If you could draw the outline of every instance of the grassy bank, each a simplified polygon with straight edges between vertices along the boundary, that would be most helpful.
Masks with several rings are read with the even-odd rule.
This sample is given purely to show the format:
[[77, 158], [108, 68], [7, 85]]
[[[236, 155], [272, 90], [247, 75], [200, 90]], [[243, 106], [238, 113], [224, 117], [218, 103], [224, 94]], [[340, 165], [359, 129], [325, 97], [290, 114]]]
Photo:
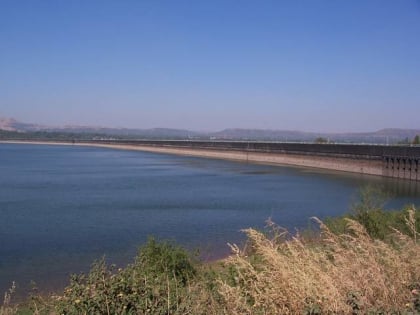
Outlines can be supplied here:
[[243, 249], [231, 244], [233, 254], [225, 260], [215, 263], [201, 263], [182, 248], [174, 244], [150, 239], [140, 250], [133, 262], [125, 268], [118, 269], [102, 260], [95, 263], [87, 275], [74, 275], [65, 291], [48, 297], [32, 296], [26, 304], [14, 305], [11, 291], [6, 294], [0, 314], [224, 314], [420, 314], [420, 249], [419, 238], [420, 216], [413, 206], [395, 212], [383, 211], [377, 197], [362, 193], [361, 200], [347, 216], [328, 220], [324, 223], [316, 219], [319, 230], [315, 233], [291, 234], [270, 222], [266, 231], [244, 230], [248, 237], [247, 245]]

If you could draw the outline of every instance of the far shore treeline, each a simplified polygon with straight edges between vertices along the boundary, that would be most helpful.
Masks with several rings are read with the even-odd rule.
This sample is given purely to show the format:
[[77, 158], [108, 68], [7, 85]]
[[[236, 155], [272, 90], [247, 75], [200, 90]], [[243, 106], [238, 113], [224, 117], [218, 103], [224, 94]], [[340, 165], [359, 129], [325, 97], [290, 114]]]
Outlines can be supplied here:
[[43, 141], [62, 141], [85, 140], [99, 140], [104, 139], [108, 140], [131, 139], [135, 139], [139, 137], [127, 135], [126, 136], [112, 135], [112, 136], [104, 134], [99, 133], [63, 132], [49, 131], [23, 132], [12, 131], [0, 130], [0, 140], [19, 140], [26, 141], [24, 140]]
[[128, 132], [126, 133], [120, 131], [115, 133], [105, 132], [93, 132], [90, 128], [86, 131], [73, 131], [69, 130], [63, 131], [52, 131], [48, 130], [38, 131], [12, 131], [0, 129], [0, 140], [33, 141], [74, 141], [81, 140], [85, 141], [106, 140], [138, 140], [143, 139], [158, 140], [162, 139], [169, 140], [233, 140], [256, 141], [303, 142], [312, 142], [320, 144], [335, 143], [362, 143], [381, 144], [404, 145], [420, 145], [420, 135], [415, 135], [411, 140], [407, 137], [402, 138], [397, 134], [393, 136], [365, 135], [341, 135], [337, 138], [332, 137], [311, 135], [289, 137], [270, 135], [269, 131], [265, 134], [263, 130], [257, 131], [253, 133], [247, 130], [232, 132], [220, 133], [219, 137], [203, 134], [193, 134], [189, 135], [187, 131], [176, 131], [168, 129], [152, 129], [137, 133]]

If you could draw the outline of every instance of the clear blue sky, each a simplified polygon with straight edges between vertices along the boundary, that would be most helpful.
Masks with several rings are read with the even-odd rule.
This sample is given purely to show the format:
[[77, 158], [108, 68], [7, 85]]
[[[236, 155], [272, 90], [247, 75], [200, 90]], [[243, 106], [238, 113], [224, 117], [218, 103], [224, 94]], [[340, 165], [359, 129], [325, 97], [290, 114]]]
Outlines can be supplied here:
[[420, 0], [365, 0], [337, 1], [333, 0], [245, 1], [222, 0], [202, 1], [197, 0], [181, 1], [134, 0], [130, 1], [0, 0], [0, 116], [13, 117], [22, 121], [56, 125], [69, 124], [146, 128], [155, 127], [168, 127], [198, 130], [218, 130], [230, 127], [280, 129], [332, 132], [371, 131], [387, 127], [420, 128]]

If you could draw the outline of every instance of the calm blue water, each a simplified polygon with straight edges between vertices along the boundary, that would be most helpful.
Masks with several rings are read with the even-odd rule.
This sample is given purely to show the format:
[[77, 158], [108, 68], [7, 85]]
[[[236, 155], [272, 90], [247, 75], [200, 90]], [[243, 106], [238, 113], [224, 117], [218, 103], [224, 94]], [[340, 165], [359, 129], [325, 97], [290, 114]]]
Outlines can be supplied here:
[[359, 188], [368, 184], [380, 185], [396, 196], [387, 206], [396, 208], [409, 203], [420, 204], [420, 188], [418, 183], [339, 173], [325, 173], [304, 169], [258, 165], [206, 159], [88, 147], [9, 144], [0, 144], [0, 294], [15, 280], [22, 292], [33, 279], [41, 290], [59, 289], [65, 285], [69, 274], [88, 270], [93, 260], [105, 255], [109, 261], [122, 265], [132, 260], [138, 247], [151, 235], [164, 239], [173, 239], [191, 249], [200, 248], [204, 259], [213, 259], [229, 253], [226, 242], [239, 242], [244, 239], [239, 229], [250, 227], [262, 228], [267, 218], [289, 228], [306, 226], [310, 216], [324, 217], [338, 215], [347, 211]]

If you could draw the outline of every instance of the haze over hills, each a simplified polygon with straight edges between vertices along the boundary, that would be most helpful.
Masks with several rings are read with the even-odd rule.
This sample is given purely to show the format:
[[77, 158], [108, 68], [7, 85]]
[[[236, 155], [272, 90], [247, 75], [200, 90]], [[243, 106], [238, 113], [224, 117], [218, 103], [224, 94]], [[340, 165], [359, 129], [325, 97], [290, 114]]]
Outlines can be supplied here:
[[214, 132], [199, 132], [179, 129], [161, 128], [144, 129], [122, 128], [115, 128], [88, 126], [49, 126], [32, 123], [26, 123], [20, 122], [12, 118], [0, 118], [0, 130], [24, 134], [40, 132], [47, 133], [93, 134], [108, 137], [128, 138], [181, 139], [201, 139], [224, 140], [249, 140], [272, 141], [313, 141], [321, 137], [334, 142], [377, 143], [390, 144], [408, 140], [412, 140], [415, 136], [420, 134], [420, 129], [405, 129], [391, 128], [383, 129], [373, 132], [343, 133], [321, 133], [285, 130], [253, 129], [238, 129], [232, 128]]
[[155, 137], [153, 138], [162, 137], [172, 137], [186, 138], [199, 136], [200, 134], [196, 132], [186, 130], [165, 128], [140, 129], [124, 128], [113, 128], [93, 126], [79, 126], [75, 125], [57, 126], [49, 126], [31, 123], [23, 123], [11, 118], [0, 118], [0, 130], [11, 131], [23, 133], [34, 132], [53, 132], [78, 133], [100, 134], [105, 135], [126, 136]]

